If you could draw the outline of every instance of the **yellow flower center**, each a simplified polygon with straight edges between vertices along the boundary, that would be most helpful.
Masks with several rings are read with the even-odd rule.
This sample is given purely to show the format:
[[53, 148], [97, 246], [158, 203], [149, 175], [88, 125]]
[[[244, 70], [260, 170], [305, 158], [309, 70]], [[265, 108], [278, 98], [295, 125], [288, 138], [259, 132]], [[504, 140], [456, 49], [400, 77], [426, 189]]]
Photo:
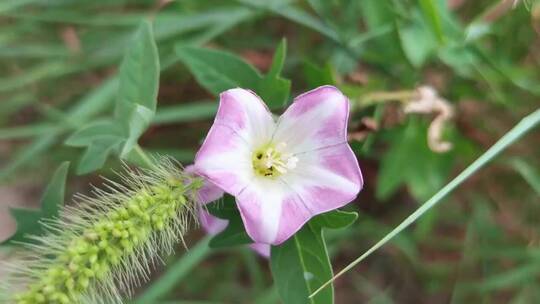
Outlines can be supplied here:
[[296, 167], [299, 158], [283, 152], [286, 145], [285, 143], [273, 144], [275, 143], [268, 143], [255, 150], [252, 157], [253, 168], [256, 174], [265, 177], [274, 178], [279, 176]]

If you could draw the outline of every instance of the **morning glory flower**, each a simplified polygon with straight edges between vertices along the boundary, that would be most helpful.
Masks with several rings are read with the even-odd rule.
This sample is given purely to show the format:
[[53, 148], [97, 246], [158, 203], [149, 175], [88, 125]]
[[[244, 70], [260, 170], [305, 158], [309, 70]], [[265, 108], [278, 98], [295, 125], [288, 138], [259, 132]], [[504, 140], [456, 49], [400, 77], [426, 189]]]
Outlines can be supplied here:
[[349, 111], [349, 101], [336, 87], [323, 86], [298, 96], [291, 105], [279, 118], [275, 119], [263, 101], [253, 92], [239, 88], [227, 90], [220, 95], [220, 103], [215, 120], [195, 160], [196, 171], [226, 192], [234, 196], [248, 235], [257, 243], [279, 245], [299, 230], [311, 217], [343, 206], [355, 199], [363, 184], [361, 173], [357, 160], [347, 142], [347, 126]]

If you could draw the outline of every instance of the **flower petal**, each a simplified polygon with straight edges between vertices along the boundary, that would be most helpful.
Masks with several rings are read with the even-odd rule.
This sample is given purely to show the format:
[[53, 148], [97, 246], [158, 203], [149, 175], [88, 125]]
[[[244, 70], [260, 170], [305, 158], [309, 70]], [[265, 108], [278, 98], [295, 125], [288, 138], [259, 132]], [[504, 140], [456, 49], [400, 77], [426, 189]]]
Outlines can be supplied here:
[[220, 94], [220, 105], [214, 123], [215, 124], [226, 126], [233, 130], [239, 136], [243, 138], [249, 145], [257, 147], [270, 137], [275, 128], [275, 123], [271, 113], [264, 102], [252, 91], [237, 88], [228, 90]]
[[[287, 185], [299, 196], [304, 204], [295, 208], [305, 208], [307, 213], [312, 216], [339, 208], [354, 200], [363, 186], [363, 180], [359, 166], [356, 157], [346, 142], [342, 144], [336, 145], [297, 155], [299, 164], [302, 163], [282, 178]], [[290, 219], [300, 223], [305, 222], [305, 219]]]
[[279, 239], [278, 234], [283, 204], [289, 194], [291, 194], [289, 189], [279, 180], [275, 180], [257, 177], [248, 186], [236, 196], [236, 201], [245, 227], [248, 234], [256, 243], [275, 244], [281, 243], [285, 239]]
[[[219, 199], [224, 195], [224, 191], [220, 188], [208, 180], [204, 179], [202, 187], [197, 191], [197, 199], [199, 203], [206, 204], [215, 201]], [[198, 174], [195, 165], [189, 165], [184, 168], [184, 171], [197, 176]]]
[[206, 210], [202, 207], [199, 212], [199, 220], [201, 225], [206, 232], [211, 235], [215, 235], [223, 231], [227, 226], [229, 222], [228, 220], [218, 218], [212, 215]]
[[294, 154], [313, 150], [339, 144], [346, 142], [347, 134], [347, 123], [349, 111], [349, 101], [338, 89], [332, 86], [322, 86], [297, 97], [293, 103], [278, 120], [276, 130], [273, 137], [276, 142], [283, 142], [287, 144], [287, 152]]
[[195, 163], [198, 173], [204, 176], [230, 194], [235, 195], [245, 187], [253, 177], [253, 173], [251, 160], [253, 150], [269, 139], [275, 128], [275, 124], [271, 115], [264, 103], [251, 91], [240, 89], [231, 89], [221, 94], [219, 108], [214, 122], [202, 146], [196, 156]]
[[253, 243], [254, 244], [250, 244], [249, 247], [263, 257], [268, 258], [270, 257], [270, 249], [271, 249], [269, 244]]

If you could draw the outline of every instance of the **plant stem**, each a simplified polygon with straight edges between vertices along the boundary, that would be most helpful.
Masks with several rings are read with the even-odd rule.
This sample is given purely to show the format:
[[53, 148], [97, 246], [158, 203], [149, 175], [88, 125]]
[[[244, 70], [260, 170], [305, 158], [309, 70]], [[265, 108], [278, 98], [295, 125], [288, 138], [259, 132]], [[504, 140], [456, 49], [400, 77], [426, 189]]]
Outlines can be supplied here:
[[148, 155], [139, 145], [135, 145], [132, 152], [133, 154], [137, 159], [133, 159], [131, 156], [130, 158], [142, 166], [150, 169], [154, 169], [156, 166], [155, 162], [151, 159]]
[[353, 111], [365, 108], [376, 104], [389, 102], [393, 101], [397, 101], [402, 103], [406, 103], [418, 97], [418, 92], [414, 90], [402, 90], [404, 91], [384, 92], [375, 92], [369, 93], [363, 96], [353, 103]]

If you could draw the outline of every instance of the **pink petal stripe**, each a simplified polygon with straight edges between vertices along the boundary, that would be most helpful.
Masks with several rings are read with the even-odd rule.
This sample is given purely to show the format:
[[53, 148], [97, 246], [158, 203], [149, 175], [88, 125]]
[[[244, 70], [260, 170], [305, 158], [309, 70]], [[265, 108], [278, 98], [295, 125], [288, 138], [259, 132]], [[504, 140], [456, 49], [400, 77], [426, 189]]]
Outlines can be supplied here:
[[198, 172], [230, 194], [235, 195], [248, 185], [253, 176], [251, 158], [253, 151], [265, 142], [269, 140], [276, 127], [271, 114], [265, 104], [253, 92], [242, 89], [232, 89], [224, 92], [220, 95], [220, 105], [214, 122], [202, 146], [196, 155], [195, 162]]
[[347, 126], [349, 107], [349, 101], [337, 88], [330, 86], [323, 86], [308, 92], [297, 97], [293, 103], [278, 120], [278, 125], [274, 134], [275, 140], [279, 142], [285, 142], [290, 149], [288, 152], [293, 153], [302, 153], [346, 142], [347, 136]]
[[[206, 204], [217, 200], [221, 198], [224, 194], [223, 190], [211, 182], [206, 179], [204, 179], [202, 187], [197, 191], [198, 199], [202, 204]], [[199, 176], [196, 169], [195, 165], [190, 165], [184, 168], [185, 173], [190, 173], [196, 176]]]
[[228, 220], [218, 218], [212, 215], [207, 211], [205, 209], [201, 208], [199, 212], [199, 220], [201, 225], [206, 232], [211, 235], [215, 235], [223, 231], [227, 226], [229, 222]]

